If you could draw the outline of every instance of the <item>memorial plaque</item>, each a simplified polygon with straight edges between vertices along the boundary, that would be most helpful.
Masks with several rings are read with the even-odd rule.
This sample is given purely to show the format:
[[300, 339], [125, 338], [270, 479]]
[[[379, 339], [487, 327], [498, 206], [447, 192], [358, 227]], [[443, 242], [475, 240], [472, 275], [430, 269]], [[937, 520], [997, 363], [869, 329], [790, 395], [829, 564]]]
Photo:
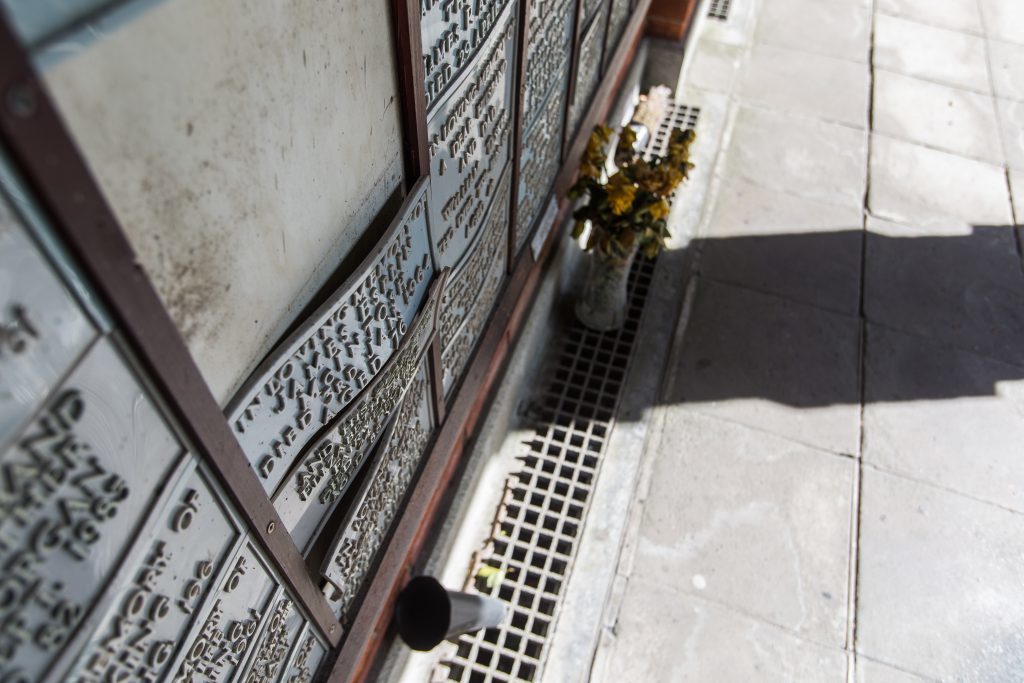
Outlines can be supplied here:
[[469, 258], [456, 274], [450, 276], [441, 300], [438, 326], [443, 349], [453, 340], [459, 327], [467, 317], [470, 310], [483, 291], [492, 261], [505, 259], [506, 250], [500, 252], [500, 244], [507, 243], [508, 210], [509, 206], [506, 200], [510, 191], [511, 173], [505, 173], [502, 178], [499, 194], [499, 200], [494, 203], [486, 225], [470, 252]]
[[292, 653], [291, 660], [282, 679], [282, 683], [311, 683], [327, 651], [326, 645], [315, 635], [311, 626], [307, 625]]
[[46, 399], [54, 387], [97, 336], [97, 331], [33, 242], [5, 195], [0, 194], [0, 447], [2, 449]]
[[536, 0], [531, 3], [528, 27], [527, 51], [524, 69], [524, 90], [522, 99], [523, 113], [523, 131], [531, 128], [538, 117], [543, 114], [543, 103], [548, 99], [555, 88], [567, 90], [569, 71], [569, 59], [572, 46], [572, 33], [575, 15], [575, 2], [571, 0]]
[[278, 680], [287, 663], [288, 656], [297, 641], [304, 624], [304, 620], [294, 601], [286, 592], [282, 591], [275, 603], [263, 628], [258, 646], [254, 654], [247, 673], [244, 678], [245, 683], [273, 683]]
[[92, 606], [104, 584], [119, 567], [122, 558], [182, 450], [110, 342], [105, 339], [97, 343], [12, 446], [0, 458], [0, 680], [34, 680], [40, 677]]
[[570, 135], [574, 135], [600, 81], [602, 52], [607, 14], [606, 7], [593, 19], [587, 28], [581, 41], [574, 95], [569, 111], [569, 127]]
[[425, 366], [421, 367], [412, 383], [374, 461], [369, 475], [325, 560], [322, 573], [335, 589], [328, 597], [340, 616], [347, 613], [355, 596], [368, 577], [368, 573], [399, 510], [431, 436], [434, 424], [430, 406], [430, 387]]
[[515, 39], [514, 4], [506, 8], [490, 38], [468, 74], [438, 106], [428, 120], [428, 139], [430, 158], [430, 226], [436, 268], [457, 267], [482, 225], [499, 183], [500, 175], [510, 155], [510, 126], [513, 107], [512, 91]]
[[420, 0], [421, 17], [420, 21], [425, 81], [426, 106], [429, 110], [460, 77], [494, 31], [501, 30], [498, 26], [503, 9], [514, 4], [508, 0], [477, 0], [473, 2], [454, 0]]
[[561, 163], [561, 146], [564, 117], [564, 90], [554, 90], [545, 104], [543, 115], [524, 135], [520, 163], [518, 206], [516, 225], [516, 253], [525, 244], [556, 178]]
[[381, 242], [381, 246], [349, 281], [266, 361], [235, 400], [229, 413], [232, 428], [268, 494], [275, 491], [311, 438], [333, 420], [360, 392], [364, 391], [401, 344], [434, 273], [430, 257], [426, 207], [428, 183], [424, 180], [415, 188]]
[[[600, 10], [608, 6], [608, 0], [583, 0], [584, 7], [583, 8], [584, 24], [588, 23], [596, 14]], [[603, 34], [600, 39], [603, 44], [604, 38]]]
[[[494, 204], [479, 243], [475, 245], [467, 262], [447, 287], [442, 301], [439, 326], [442, 345], [443, 382], [446, 396], [460, 375], [482, 329], [490, 314], [505, 276], [508, 244], [506, 233], [508, 222], [508, 202], [503, 200]], [[505, 172], [499, 197], [504, 197], [509, 193], [511, 173]]]
[[109, 681], [136, 681], [148, 683], [163, 681], [177, 651], [210, 591], [226, 566], [240, 534], [203, 472], [193, 467], [175, 489], [157, 522], [128, 564], [129, 571], [117, 577], [119, 584], [105, 615], [78, 659], [68, 680], [84, 683], [105, 683]]
[[207, 598], [207, 608], [198, 624], [193, 626], [190, 637], [185, 641], [173, 681], [177, 683], [205, 683], [234, 680], [236, 673], [241, 671], [260, 638], [261, 630], [272, 614], [272, 605], [278, 605], [272, 599], [277, 591], [277, 583], [258, 551], [250, 543], [245, 543], [234, 557], [228, 562], [225, 574], [219, 582], [216, 592]]
[[607, 69], [608, 63], [616, 48], [617, 47], [630, 16], [630, 0], [610, 0], [610, 5], [607, 32], [604, 51], [604, 68]]
[[436, 317], [447, 274], [445, 270], [432, 286], [423, 309], [412, 325], [402, 347], [361, 395], [309, 449], [287, 478], [274, 500], [275, 507], [299, 548], [306, 548], [363, 463], [367, 454], [380, 437], [398, 406], [402, 396], [417, 372], [423, 355], [432, 342], [436, 326]]

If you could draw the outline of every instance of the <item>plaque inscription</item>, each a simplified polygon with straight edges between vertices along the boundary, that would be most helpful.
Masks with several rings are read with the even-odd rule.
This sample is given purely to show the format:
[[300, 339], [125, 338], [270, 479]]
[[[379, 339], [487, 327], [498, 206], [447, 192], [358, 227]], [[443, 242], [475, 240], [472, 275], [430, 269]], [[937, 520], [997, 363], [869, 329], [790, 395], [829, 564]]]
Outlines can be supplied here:
[[381, 435], [418, 369], [421, 358], [433, 339], [439, 304], [447, 275], [444, 271], [432, 286], [424, 306], [399, 350], [364, 393], [338, 417], [327, 433], [314, 442], [292, 472], [274, 501], [284, 523], [300, 548], [305, 547], [315, 534], [362, 464], [368, 452]]
[[245, 683], [275, 683], [287, 663], [287, 658], [296, 640], [303, 625], [303, 620], [292, 599], [284, 593], [278, 598], [261, 635], [260, 643], [254, 654], [250, 668], [244, 679]]
[[427, 373], [421, 366], [391, 426], [391, 431], [385, 440], [368, 478], [331, 549], [327, 555], [322, 573], [335, 590], [329, 598], [341, 616], [347, 612], [362, 585], [405, 496], [433, 430], [433, 421], [430, 408]]
[[307, 625], [300, 637], [282, 681], [284, 683], [311, 683], [328, 649], [315, 635], [311, 627]]
[[381, 250], [304, 325], [285, 342], [261, 368], [236, 400], [229, 420], [242, 447], [268, 493], [273, 493], [308, 441], [370, 384], [399, 346], [421, 302], [434, 271], [429, 252], [426, 203], [428, 183], [422, 182], [412, 193], [383, 240]]
[[[457, 275], [452, 277], [442, 301], [439, 327], [442, 344], [443, 385], [447, 395], [460, 375], [485, 322], [489, 316], [504, 278], [508, 244], [506, 233], [508, 222], [508, 201], [495, 201], [486, 228], [466, 263]], [[506, 197], [510, 189], [511, 173], [505, 172], [499, 197]]]
[[191, 636], [186, 640], [176, 675], [173, 679], [175, 683], [210, 683], [232, 679], [235, 673], [246, 661], [257, 640], [261, 625], [270, 611], [271, 599], [276, 591], [276, 583], [260, 556], [250, 544], [246, 543], [228, 564], [226, 574], [220, 582], [216, 593], [208, 598], [212, 603], [203, 620], [192, 629]]
[[569, 129], [571, 135], [576, 133], [582, 117], [590, 103], [595, 90], [600, 80], [602, 47], [604, 41], [607, 12], [606, 8], [602, 8], [601, 12], [592, 20], [581, 41], [574, 96], [569, 109]]
[[13, 446], [0, 459], [0, 680], [34, 680], [40, 677], [96, 600], [99, 590], [117, 568], [138, 524], [146, 515], [167, 474], [182, 451], [109, 341], [104, 339], [96, 345]]
[[511, 115], [513, 106], [511, 68], [515, 48], [514, 5], [510, 5], [503, 14], [489, 41], [467, 76], [439, 105], [428, 121], [431, 187], [430, 211], [431, 233], [436, 268], [457, 267], [480, 228], [497, 189], [499, 178], [509, 156]]
[[560, 166], [564, 111], [564, 90], [554, 90], [544, 106], [543, 115], [524, 135], [520, 165], [518, 210], [516, 222], [516, 245], [517, 253], [526, 242], [541, 210], [545, 198], [549, 195]]
[[421, 18], [420, 22], [425, 80], [426, 105], [429, 110], [463, 72], [488, 39], [504, 8], [512, 3], [508, 0], [420, 0]]
[[153, 540], [142, 547], [125, 582], [121, 584], [100, 625], [80, 656], [71, 679], [80, 682], [137, 681], [148, 683], [162, 681], [175, 653], [225, 564], [239, 534], [200, 470], [194, 469], [175, 490], [152, 533]]
[[538, 0], [531, 3], [528, 27], [528, 45], [525, 63], [524, 90], [522, 101], [523, 111], [523, 130], [529, 129], [542, 113], [542, 104], [554, 89], [559, 86], [563, 91], [567, 88], [569, 72], [568, 66], [571, 47], [575, 3], [571, 0]]

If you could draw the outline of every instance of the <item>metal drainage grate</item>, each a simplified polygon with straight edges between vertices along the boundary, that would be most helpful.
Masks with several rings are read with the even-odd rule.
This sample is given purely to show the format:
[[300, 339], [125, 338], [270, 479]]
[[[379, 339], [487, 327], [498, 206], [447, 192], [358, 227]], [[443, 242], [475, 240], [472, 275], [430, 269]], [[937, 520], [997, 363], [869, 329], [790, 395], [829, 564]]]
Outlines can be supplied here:
[[[574, 320], [563, 338], [548, 384], [537, 399], [537, 427], [522, 460], [522, 468], [509, 477], [490, 540], [476, 558], [472, 582], [475, 592], [500, 598], [511, 606], [511, 615], [501, 627], [459, 637], [434, 672], [433, 679], [472, 683], [538, 680], [574, 558], [617, 409], [656, 262], [637, 257], [628, 279], [628, 311], [622, 328], [604, 333], [593, 332]], [[696, 127], [699, 109], [675, 104], [651, 141], [651, 149], [665, 151], [669, 134], [675, 127]]]
[[478, 593], [499, 597], [512, 607], [512, 616], [502, 627], [460, 637], [455, 652], [441, 662], [449, 680], [473, 683], [488, 681], [532, 681], [538, 678], [577, 545], [616, 410], [654, 268], [654, 262], [637, 257], [629, 276], [629, 304], [626, 319], [621, 329], [604, 333], [593, 332], [574, 321], [563, 343], [550, 383], [538, 399], [541, 424], [522, 459], [522, 469], [509, 478], [492, 537], [476, 564], [474, 587]]
[[710, 7], [708, 13], [709, 18], [725, 21], [728, 19], [728, 15], [730, 8], [731, 0], [711, 0]]
[[671, 102], [667, 113], [660, 123], [644, 153], [645, 158], [649, 159], [654, 155], [663, 155], [667, 153], [671, 132], [678, 128], [695, 130], [700, 112], [699, 108]]

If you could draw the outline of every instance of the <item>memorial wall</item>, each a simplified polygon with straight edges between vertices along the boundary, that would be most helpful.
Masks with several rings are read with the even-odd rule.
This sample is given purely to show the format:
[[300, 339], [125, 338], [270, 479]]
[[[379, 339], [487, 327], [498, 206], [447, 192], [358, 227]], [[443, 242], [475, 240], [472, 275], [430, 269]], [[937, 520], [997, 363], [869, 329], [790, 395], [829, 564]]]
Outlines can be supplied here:
[[[457, 400], [482, 390], [466, 377], [487, 334], [496, 308], [517, 302], [513, 273], [540, 269], [539, 250], [562, 203], [553, 190], [578, 132], [631, 18], [631, 0], [420, 0], [407, 6], [419, 33], [409, 37], [383, 1], [262, 3], [192, 0], [0, 0], [9, 28], [0, 45], [25, 55], [61, 119], [55, 126], [78, 150], [61, 152], [63, 187], [41, 172], [47, 151], [3, 129], [9, 153], [0, 161], [0, 681], [308, 681], [357, 675], [344, 651], [360, 621], [381, 557]], [[114, 248], [75, 235], [75, 212], [60, 212], [78, 167], [118, 224]], [[102, 270], [125, 254], [153, 286], [152, 305], [165, 308], [175, 334], [153, 332], [125, 313], [126, 301], [146, 301], [147, 291], [119, 291]], [[146, 339], [152, 332], [161, 344], [187, 346], [189, 361], [168, 368]], [[414, 176], [408, 149], [423, 149], [423, 171]], [[14, 110], [30, 124], [41, 104]], [[84, 217], [85, 232], [103, 222]]]

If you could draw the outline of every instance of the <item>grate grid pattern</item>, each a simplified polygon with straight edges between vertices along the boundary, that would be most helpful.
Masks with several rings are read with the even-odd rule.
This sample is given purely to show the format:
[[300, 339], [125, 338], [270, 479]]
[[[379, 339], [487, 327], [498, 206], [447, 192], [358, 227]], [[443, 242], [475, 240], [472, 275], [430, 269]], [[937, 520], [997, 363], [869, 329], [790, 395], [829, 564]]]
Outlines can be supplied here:
[[[656, 262], [637, 256], [630, 271], [627, 288], [628, 305], [625, 323], [617, 330], [596, 333], [573, 320], [558, 341], [558, 353], [549, 368], [547, 384], [536, 397], [535, 415], [538, 427], [519, 458], [521, 465], [508, 479], [488, 543], [476, 557], [469, 590], [499, 598], [511, 606], [511, 615], [501, 627], [461, 636], [455, 643], [448, 643], [432, 679], [466, 683], [538, 681], [563, 596], [564, 585], [570, 573], [623, 388]], [[655, 151], [667, 149], [669, 132], [678, 127], [696, 127], [699, 109], [674, 104], [648, 146]]]
[[692, 107], [672, 102], [667, 113], [652, 136], [651, 140], [644, 152], [645, 158], [649, 160], [652, 156], [667, 154], [671, 132], [677, 128], [688, 129], [695, 129], [698, 121], [700, 111], [699, 107]]
[[[604, 333], [593, 332], [574, 321], [564, 339], [547, 388], [539, 395], [539, 426], [521, 458], [521, 468], [508, 480], [491, 539], [479, 557], [473, 583], [475, 592], [500, 598], [512, 606], [512, 616], [502, 627], [459, 637], [455, 652], [441, 663], [449, 681], [471, 682], [533, 681], [538, 677], [562, 596], [562, 590], [572, 564], [607, 439], [610, 432], [654, 268], [654, 262], [637, 257], [629, 276], [629, 304], [626, 319], [621, 329]], [[489, 576], [502, 577], [488, 585]]]
[[725, 21], [727, 20], [731, 4], [731, 0], [711, 0], [708, 13], [708, 17], [716, 20]]

